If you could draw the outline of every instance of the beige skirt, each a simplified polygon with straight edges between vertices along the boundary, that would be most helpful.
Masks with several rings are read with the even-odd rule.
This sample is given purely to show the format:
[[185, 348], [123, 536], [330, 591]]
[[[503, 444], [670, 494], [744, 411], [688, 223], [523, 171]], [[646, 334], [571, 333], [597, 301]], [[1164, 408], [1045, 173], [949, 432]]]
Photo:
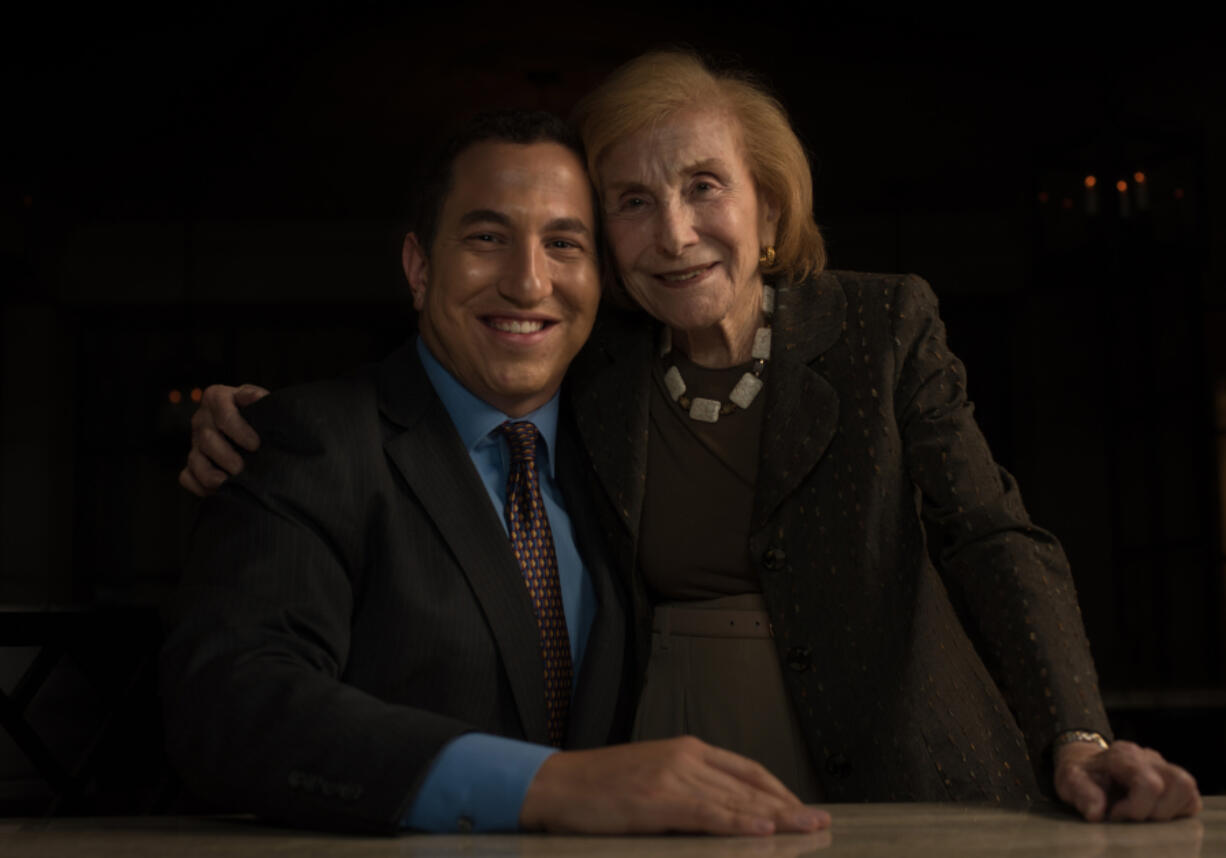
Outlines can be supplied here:
[[634, 725], [635, 741], [690, 735], [760, 762], [803, 801], [813, 803], [822, 798], [804, 737], [786, 691], [762, 595], [750, 594], [691, 602], [657, 604], [653, 620], [652, 651]]

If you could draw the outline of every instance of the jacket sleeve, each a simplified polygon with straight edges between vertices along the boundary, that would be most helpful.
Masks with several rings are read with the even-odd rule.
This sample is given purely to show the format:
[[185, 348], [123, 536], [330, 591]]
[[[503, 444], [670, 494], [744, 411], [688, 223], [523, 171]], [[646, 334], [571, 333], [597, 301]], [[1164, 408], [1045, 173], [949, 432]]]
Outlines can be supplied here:
[[1045, 760], [1055, 735], [1067, 729], [1088, 729], [1110, 734], [1067, 560], [1056, 537], [1031, 523], [1012, 475], [996, 464], [973, 417], [963, 364], [949, 351], [935, 296], [924, 280], [911, 276], [900, 283], [890, 309], [895, 336], [895, 412], [902, 432], [910, 477], [922, 494], [922, 511], [931, 554], [937, 559], [942, 578], [967, 631], [1014, 714], [1026, 738], [1031, 760]]
[[391, 833], [401, 826], [431, 761], [446, 744], [473, 728], [461, 721], [423, 709], [391, 704], [342, 681], [349, 653], [350, 623], [362, 560], [352, 542], [362, 531], [362, 510], [345, 484], [347, 469], [334, 459], [319, 421], [306, 409], [273, 395], [247, 412], [264, 441], [241, 475], [203, 502], [189, 539], [182, 585], [168, 611], [169, 629], [161, 663], [168, 751], [188, 787], [213, 800], [292, 825]]

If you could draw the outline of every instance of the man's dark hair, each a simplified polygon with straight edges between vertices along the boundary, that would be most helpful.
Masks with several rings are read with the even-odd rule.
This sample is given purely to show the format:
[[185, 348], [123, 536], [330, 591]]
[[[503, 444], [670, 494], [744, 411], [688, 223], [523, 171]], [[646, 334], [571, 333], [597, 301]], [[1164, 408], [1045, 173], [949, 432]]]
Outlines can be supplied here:
[[444, 202], [453, 185], [453, 166], [459, 155], [472, 146], [485, 142], [501, 142], [523, 144], [546, 142], [556, 143], [575, 153], [581, 164], [586, 164], [582, 142], [576, 131], [564, 120], [550, 112], [506, 109], [481, 113], [468, 121], [438, 147], [433, 157], [428, 160], [415, 196], [410, 227], [427, 255], [431, 252]]

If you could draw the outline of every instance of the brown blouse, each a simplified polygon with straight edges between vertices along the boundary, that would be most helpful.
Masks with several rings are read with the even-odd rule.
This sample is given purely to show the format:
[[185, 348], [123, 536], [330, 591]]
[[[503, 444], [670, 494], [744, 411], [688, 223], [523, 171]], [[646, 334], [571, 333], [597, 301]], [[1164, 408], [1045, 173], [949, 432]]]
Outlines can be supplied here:
[[700, 368], [676, 350], [654, 366], [646, 485], [639, 558], [647, 588], [653, 601], [684, 601], [760, 592], [758, 576], [747, 550], [757, 474], [765, 396], [761, 392], [746, 410], [723, 416], [715, 423], [696, 422], [668, 395], [663, 379], [664, 372], [675, 363], [687, 385], [687, 394], [724, 401], [751, 363], [725, 369]]

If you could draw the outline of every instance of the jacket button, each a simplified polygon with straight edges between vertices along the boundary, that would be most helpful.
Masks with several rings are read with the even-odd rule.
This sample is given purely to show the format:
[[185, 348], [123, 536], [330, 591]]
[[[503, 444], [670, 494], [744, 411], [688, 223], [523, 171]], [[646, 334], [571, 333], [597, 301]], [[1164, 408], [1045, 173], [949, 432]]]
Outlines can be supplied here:
[[787, 557], [786, 553], [782, 548], [776, 547], [771, 547], [764, 552], [762, 559], [763, 564], [767, 569], [775, 571], [782, 569], [786, 565]]
[[846, 779], [851, 775], [852, 769], [851, 763], [845, 755], [841, 753], [835, 753], [827, 758], [826, 763], [826, 769], [828, 773], [840, 779]]
[[794, 646], [788, 651], [787, 660], [787, 665], [792, 671], [801, 672], [808, 670], [811, 665], [811, 653], [809, 647], [805, 646]]

